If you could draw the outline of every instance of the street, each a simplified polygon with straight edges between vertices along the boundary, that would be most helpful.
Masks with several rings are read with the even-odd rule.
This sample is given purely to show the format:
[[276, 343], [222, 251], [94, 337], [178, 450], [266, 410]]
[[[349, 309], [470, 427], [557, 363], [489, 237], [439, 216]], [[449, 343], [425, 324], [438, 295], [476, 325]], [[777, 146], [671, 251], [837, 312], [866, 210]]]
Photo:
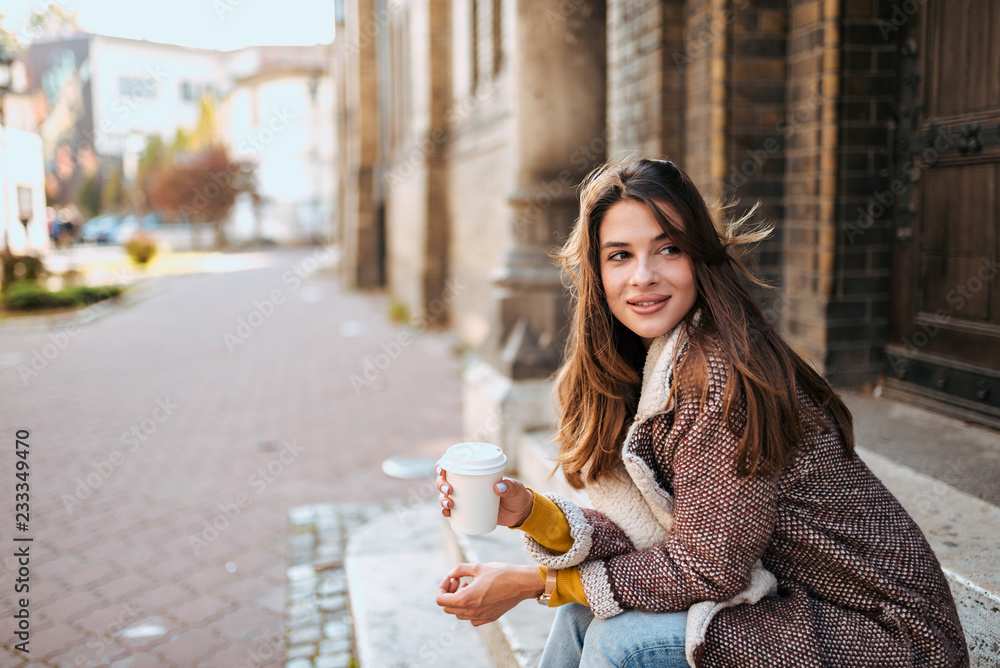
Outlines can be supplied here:
[[[428, 494], [426, 483], [392, 480], [380, 471], [381, 460], [393, 455], [436, 455], [461, 437], [460, 365], [447, 334], [407, 330], [388, 321], [389, 303], [384, 295], [343, 291], [323, 249], [296, 249], [233, 255], [220, 271], [148, 279], [133, 299], [105, 309], [85, 322], [13, 319], [0, 320], [0, 411], [4, 446], [0, 461], [2, 483], [0, 569], [0, 667], [25, 665], [66, 666], [244, 666], [252, 659], [250, 653], [281, 631], [284, 603], [287, 510], [302, 504], [370, 501]], [[27, 521], [15, 528], [15, 483], [26, 505]], [[23, 628], [29, 640], [27, 655], [13, 650]]]

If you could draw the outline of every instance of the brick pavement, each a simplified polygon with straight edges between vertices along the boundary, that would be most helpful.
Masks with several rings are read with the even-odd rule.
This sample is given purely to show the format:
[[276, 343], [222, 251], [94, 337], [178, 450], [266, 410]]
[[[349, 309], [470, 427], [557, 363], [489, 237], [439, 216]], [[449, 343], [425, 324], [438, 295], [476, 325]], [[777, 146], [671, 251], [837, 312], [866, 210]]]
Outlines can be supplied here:
[[[387, 321], [388, 303], [383, 295], [344, 292], [332, 271], [317, 271], [304, 280], [295, 280], [313, 266], [313, 251], [303, 249], [246, 256], [263, 268], [155, 279], [146, 299], [113, 310], [64, 338], [65, 324], [0, 325], [0, 411], [4, 448], [0, 458], [3, 498], [0, 517], [0, 668], [29, 663], [14, 649], [13, 489], [15, 429], [30, 430], [31, 535], [30, 666], [283, 666], [281, 653], [259, 660], [281, 629], [285, 604], [287, 511], [292, 507], [320, 503], [364, 503], [394, 498], [411, 500], [418, 485], [390, 479], [378, 470], [382, 458], [398, 454], [436, 454], [461, 435], [459, 366], [447, 334], [421, 332], [408, 345], [392, 348], [403, 329]], [[373, 382], [356, 392], [349, 376], [363, 377], [364, 360], [384, 353]], [[41, 371], [23, 381], [17, 365], [29, 365], [34, 354]]]

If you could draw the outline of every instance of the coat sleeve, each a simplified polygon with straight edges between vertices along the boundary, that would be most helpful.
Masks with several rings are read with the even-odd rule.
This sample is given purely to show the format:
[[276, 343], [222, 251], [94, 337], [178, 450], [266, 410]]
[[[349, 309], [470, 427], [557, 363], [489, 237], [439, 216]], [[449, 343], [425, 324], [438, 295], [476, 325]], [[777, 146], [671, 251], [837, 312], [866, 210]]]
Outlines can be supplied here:
[[[745, 480], [738, 476], [734, 462], [739, 440], [723, 416], [722, 390], [725, 386], [725, 372], [719, 361], [710, 361], [708, 394], [706, 404], [700, 407], [700, 391], [681, 387], [676, 418], [670, 426], [666, 422], [636, 437], [654, 439], [658, 463], [665, 475], [671, 471], [674, 496], [674, 525], [666, 541], [653, 547], [601, 559], [591, 559], [579, 566], [588, 601], [597, 617], [609, 617], [631, 608], [650, 611], [681, 611], [700, 601], [724, 601], [742, 592], [750, 583], [754, 563], [761, 557], [770, 540], [776, 520], [777, 486], [774, 480], [757, 476]], [[743, 423], [745, 406], [735, 423]]]
[[[556, 493], [549, 493], [537, 498], [531, 515], [543, 510], [548, 514], [562, 513], [568, 526], [570, 543], [567, 550], [560, 549], [567, 546], [563, 541], [554, 541], [542, 531], [532, 530], [537, 523], [533, 517], [525, 523], [523, 541], [530, 556], [540, 565], [553, 569], [562, 569], [576, 566], [587, 560], [604, 558], [633, 551], [634, 546], [623, 530], [605, 516], [595, 510], [582, 508]], [[552, 523], [551, 517], [546, 523]]]

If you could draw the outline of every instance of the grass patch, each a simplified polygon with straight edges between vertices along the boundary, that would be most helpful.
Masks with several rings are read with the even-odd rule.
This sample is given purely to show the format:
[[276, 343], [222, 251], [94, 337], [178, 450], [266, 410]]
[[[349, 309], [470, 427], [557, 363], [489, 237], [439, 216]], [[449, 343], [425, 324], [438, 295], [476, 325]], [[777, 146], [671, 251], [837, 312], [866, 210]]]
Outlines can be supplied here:
[[10, 311], [31, 311], [85, 307], [101, 301], [119, 296], [124, 288], [115, 285], [95, 286], [72, 286], [56, 291], [50, 291], [33, 281], [17, 281], [9, 286], [3, 297], [3, 307]]

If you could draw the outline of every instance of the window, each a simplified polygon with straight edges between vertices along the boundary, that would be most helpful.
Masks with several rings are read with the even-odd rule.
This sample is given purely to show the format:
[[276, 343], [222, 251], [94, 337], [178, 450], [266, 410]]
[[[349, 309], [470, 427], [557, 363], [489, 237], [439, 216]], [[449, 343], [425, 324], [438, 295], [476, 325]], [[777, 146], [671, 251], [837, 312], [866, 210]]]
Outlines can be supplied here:
[[151, 75], [138, 77], [132, 76], [121, 76], [118, 80], [118, 91], [120, 96], [128, 99], [134, 102], [151, 101], [159, 98], [159, 83], [156, 78]]

